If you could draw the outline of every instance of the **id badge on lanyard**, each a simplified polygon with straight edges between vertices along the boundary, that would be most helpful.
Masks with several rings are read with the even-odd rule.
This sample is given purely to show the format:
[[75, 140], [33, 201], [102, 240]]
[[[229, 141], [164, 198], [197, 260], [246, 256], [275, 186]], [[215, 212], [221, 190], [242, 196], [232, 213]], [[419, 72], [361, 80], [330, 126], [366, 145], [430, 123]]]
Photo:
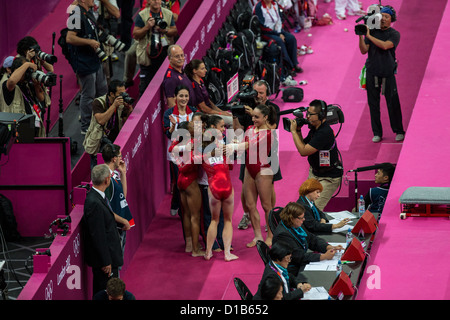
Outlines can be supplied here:
[[319, 153], [319, 163], [320, 167], [329, 167], [330, 165], [330, 150], [320, 150]]

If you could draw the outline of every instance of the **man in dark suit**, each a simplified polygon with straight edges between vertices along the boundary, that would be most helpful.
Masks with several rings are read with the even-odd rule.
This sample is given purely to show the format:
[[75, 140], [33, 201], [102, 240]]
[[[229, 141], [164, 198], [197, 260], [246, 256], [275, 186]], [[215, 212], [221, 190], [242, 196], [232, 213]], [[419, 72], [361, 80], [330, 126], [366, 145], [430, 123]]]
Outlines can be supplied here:
[[123, 265], [123, 258], [120, 240], [116, 222], [122, 223], [125, 229], [129, 228], [129, 223], [124, 219], [114, 213], [111, 208], [105, 197], [105, 191], [110, 183], [110, 171], [107, 165], [103, 164], [95, 166], [92, 170], [91, 175], [93, 187], [86, 197], [84, 208], [83, 224], [84, 254], [85, 262], [92, 267], [93, 277], [93, 290], [94, 294], [102, 290], [106, 289], [106, 283], [112, 277], [118, 277], [118, 268]]

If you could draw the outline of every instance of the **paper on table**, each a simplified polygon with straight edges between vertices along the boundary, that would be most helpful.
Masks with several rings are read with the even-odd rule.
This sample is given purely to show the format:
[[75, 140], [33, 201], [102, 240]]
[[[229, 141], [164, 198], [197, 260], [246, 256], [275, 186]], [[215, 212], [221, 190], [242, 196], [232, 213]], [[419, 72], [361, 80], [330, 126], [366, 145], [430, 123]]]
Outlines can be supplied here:
[[[344, 250], [341, 250], [337, 252], [336, 253], [332, 259], [328, 260], [324, 260], [316, 262], [311, 262], [305, 266], [305, 271], [336, 271], [336, 268], [339, 260], [340, 260]], [[328, 243], [333, 246], [336, 246], [341, 245], [345, 250], [346, 244], [344, 243], [330, 243], [332, 242]]]
[[[353, 226], [349, 224], [346, 225], [340, 228], [334, 229], [331, 231], [334, 233], [343, 232], [347, 232], [348, 230], [348, 228], [353, 228]], [[340, 222], [342, 220], [338, 219], [333, 219], [328, 222], [331, 224], [336, 224]]]
[[348, 211], [342, 211], [338, 212], [327, 212], [327, 214], [336, 219], [340, 221], [346, 218], [353, 219], [357, 218], [357, 216]]
[[324, 287], [312, 287], [309, 291], [305, 292], [303, 297], [302, 300], [328, 300], [329, 296], [328, 292], [327, 291]]

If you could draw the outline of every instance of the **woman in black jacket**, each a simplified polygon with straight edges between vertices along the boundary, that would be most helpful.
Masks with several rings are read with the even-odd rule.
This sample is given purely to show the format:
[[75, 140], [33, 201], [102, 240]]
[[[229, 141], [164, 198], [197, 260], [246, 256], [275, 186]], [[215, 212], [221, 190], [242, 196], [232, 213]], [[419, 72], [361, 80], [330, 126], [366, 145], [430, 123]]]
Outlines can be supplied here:
[[266, 296], [265, 289], [266, 280], [272, 277], [276, 277], [281, 281], [283, 300], [298, 300], [303, 297], [303, 293], [311, 289], [311, 284], [300, 282], [295, 275], [289, 273], [287, 269], [291, 259], [293, 249], [289, 244], [283, 241], [279, 241], [274, 244], [269, 251], [270, 262], [266, 264], [264, 272], [256, 293], [253, 299], [258, 300], [262, 299]]
[[293, 274], [298, 276], [298, 272], [303, 270], [306, 264], [323, 260], [331, 260], [334, 256], [337, 250], [344, 250], [341, 245], [335, 246], [329, 245], [326, 241], [301, 227], [305, 218], [305, 210], [303, 206], [294, 202], [289, 202], [281, 212], [280, 215], [281, 220], [274, 233], [273, 244], [281, 240], [287, 242], [293, 249], [291, 260], [288, 266], [288, 271]]
[[300, 187], [299, 192], [300, 197], [296, 202], [300, 204], [305, 208], [305, 216], [304, 227], [309, 231], [315, 234], [322, 233], [331, 233], [335, 229], [340, 228], [346, 225], [350, 220], [348, 219], [344, 219], [336, 224], [330, 224], [325, 214], [315, 206], [314, 202], [319, 198], [322, 191], [323, 187], [317, 179], [311, 178], [305, 181]]

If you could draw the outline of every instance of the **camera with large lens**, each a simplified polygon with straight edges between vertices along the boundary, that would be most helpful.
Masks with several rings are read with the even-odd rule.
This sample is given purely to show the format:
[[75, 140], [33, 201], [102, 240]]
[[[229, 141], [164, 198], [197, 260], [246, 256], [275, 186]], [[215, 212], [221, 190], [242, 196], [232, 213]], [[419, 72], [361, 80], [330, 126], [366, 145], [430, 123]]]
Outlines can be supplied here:
[[29, 81], [32, 79], [34, 79], [40, 83], [48, 87], [56, 86], [57, 82], [57, 75], [49, 71], [46, 75], [44, 72], [37, 70], [35, 71], [31, 68], [27, 69], [27, 70], [25, 74], [25, 79]]
[[134, 102], [134, 99], [131, 97], [130, 97], [128, 93], [124, 92], [120, 93], [120, 95], [123, 99], [124, 102], [130, 105]]
[[155, 26], [157, 26], [161, 29], [166, 29], [168, 26], [167, 22], [163, 19], [159, 17], [155, 18]]
[[40, 50], [40, 46], [37, 44], [31, 47], [30, 46], [30, 50], [34, 50], [35, 51], [35, 55], [41, 60], [45, 61], [53, 65], [53, 64], [57, 62], [57, 57], [53, 55], [49, 54], [46, 53]]
[[123, 50], [125, 47], [125, 43], [117, 39], [111, 35], [109, 34], [109, 30], [107, 29], [102, 29], [104, 30], [99, 30], [98, 37], [98, 39], [101, 43], [108, 44], [118, 51], [123, 51]]
[[105, 44], [107, 44], [114, 47], [117, 51], [123, 51], [124, 47], [125, 49], [125, 44], [110, 34], [108, 29], [102, 29], [104, 30], [99, 30], [99, 41]]
[[95, 51], [99, 59], [103, 62], [107, 60], [108, 58], [108, 57], [104, 51], [99, 47], [95, 50]]

